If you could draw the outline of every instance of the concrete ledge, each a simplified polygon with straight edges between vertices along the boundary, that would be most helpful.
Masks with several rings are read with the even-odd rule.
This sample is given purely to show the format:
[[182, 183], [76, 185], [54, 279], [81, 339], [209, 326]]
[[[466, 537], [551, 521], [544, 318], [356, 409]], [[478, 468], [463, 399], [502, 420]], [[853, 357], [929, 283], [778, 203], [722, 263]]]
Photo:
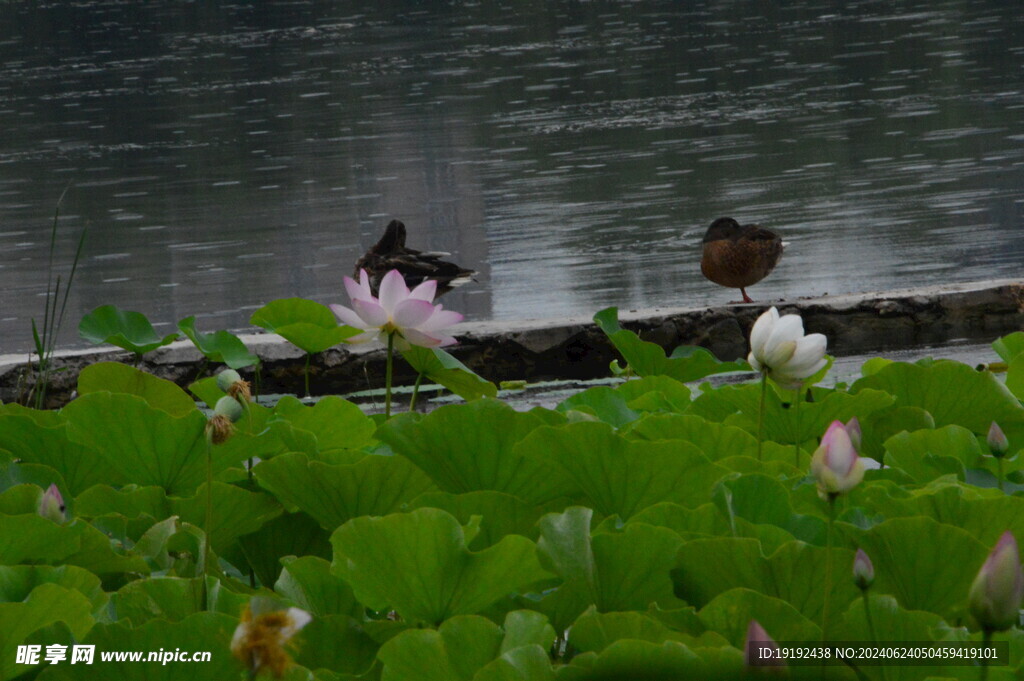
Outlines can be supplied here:
[[[947, 343], [955, 340], [990, 341], [1002, 335], [1024, 329], [1024, 280], [999, 280], [901, 290], [705, 308], [657, 308], [641, 310], [620, 310], [620, 322], [640, 336], [669, 350], [683, 344], [705, 346], [723, 361], [746, 356], [748, 331], [756, 318], [772, 303], [783, 313], [796, 312], [802, 315], [807, 332], [823, 332], [829, 339], [829, 353], [840, 356]], [[476, 372], [490, 380], [590, 379], [608, 375], [608, 364], [618, 356], [589, 316], [561, 319], [464, 323], [454, 329], [461, 344], [448, 350]], [[314, 394], [343, 393], [382, 386], [384, 351], [378, 347], [332, 348], [313, 357], [311, 387]], [[249, 349], [263, 359], [263, 392], [301, 393], [305, 355], [279, 336], [263, 333], [242, 335]], [[203, 358], [186, 339], [149, 354], [140, 367], [184, 386], [219, 366], [203, 368]], [[51, 407], [69, 400], [81, 368], [97, 361], [130, 361], [129, 354], [118, 350], [72, 350], [58, 353], [54, 365], [62, 370], [52, 374]], [[26, 355], [0, 355], [0, 401], [16, 401], [31, 379]], [[403, 383], [416, 378], [404, 362], [395, 362], [396, 382]]]

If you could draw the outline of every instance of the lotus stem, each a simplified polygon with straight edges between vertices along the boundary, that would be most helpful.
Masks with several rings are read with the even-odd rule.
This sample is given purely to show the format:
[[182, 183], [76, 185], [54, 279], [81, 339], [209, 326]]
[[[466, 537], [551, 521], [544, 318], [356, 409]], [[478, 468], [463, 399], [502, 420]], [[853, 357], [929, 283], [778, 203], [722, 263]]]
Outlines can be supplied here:
[[412, 395], [410, 401], [409, 407], [409, 411], [411, 412], [415, 411], [419, 391], [424, 375], [421, 371], [418, 375], [414, 385]]
[[[867, 624], [872, 643], [877, 643], [878, 639], [871, 614], [868, 592], [869, 592], [869, 588], [863, 588], [861, 591], [864, 604], [865, 614]], [[884, 667], [880, 667], [880, 678], [884, 681], [886, 677]]]
[[1004, 492], [1004, 478], [1003, 461], [1002, 457], [996, 457], [997, 469], [997, 484], [999, 491]]
[[759, 410], [758, 433], [758, 441], [757, 458], [759, 462], [763, 460], [763, 454], [764, 426], [766, 407], [767, 373], [762, 370]]
[[390, 418], [391, 412], [392, 390], [392, 376], [393, 362], [394, 340], [394, 332], [390, 332], [388, 338], [386, 359], [385, 392], [385, 417]]
[[210, 571], [210, 566], [212, 559], [211, 537], [213, 520], [213, 501], [212, 496], [213, 492], [212, 437], [212, 433], [208, 431], [206, 435], [206, 497], [204, 527], [203, 586], [204, 599], [208, 611], [210, 605], [206, 579]]
[[306, 399], [311, 397], [310, 386], [310, 373], [311, 357], [311, 353], [307, 353], [306, 358], [304, 370], [305, 394]]
[[824, 586], [824, 594], [822, 618], [822, 643], [826, 642], [828, 638], [829, 596], [831, 592], [832, 570], [833, 528], [835, 512], [835, 503], [837, 495], [830, 493], [827, 498], [828, 502], [828, 518], [826, 548], [826, 560]]
[[[986, 681], [988, 677], [988, 658], [982, 657], [980, 661], [981, 666], [980, 673], [980, 681]], [[993, 631], [988, 627], [983, 627], [983, 636], [982, 641], [983, 645], [983, 649], [988, 647], [991, 643]]]
[[795, 434], [794, 437], [794, 466], [800, 469], [800, 441], [801, 437], [800, 432], [800, 405], [802, 401], [801, 394], [801, 390], [802, 386], [798, 386], [796, 392], [796, 399], [794, 407]]

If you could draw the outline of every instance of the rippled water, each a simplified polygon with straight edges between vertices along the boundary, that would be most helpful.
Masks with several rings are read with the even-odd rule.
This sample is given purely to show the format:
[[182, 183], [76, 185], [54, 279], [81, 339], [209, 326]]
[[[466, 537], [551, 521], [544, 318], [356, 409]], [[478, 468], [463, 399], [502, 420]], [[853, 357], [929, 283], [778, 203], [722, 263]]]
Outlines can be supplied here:
[[160, 325], [197, 313], [199, 329], [244, 328], [251, 310], [272, 299], [293, 296], [343, 303], [340, 279], [393, 216], [407, 222], [412, 247], [451, 251], [458, 263], [479, 269], [478, 282], [448, 295], [446, 305], [479, 320], [587, 315], [605, 306], [708, 305], [738, 297], [705, 281], [699, 273], [700, 238], [713, 218], [727, 214], [776, 229], [791, 243], [775, 274], [748, 292], [764, 300], [1020, 275], [1024, 254], [1024, 18], [1016, 1], [769, 2], [264, 2], [232, 5], [170, 0], [3, 3], [0, 45], [0, 353], [30, 347], [30, 317], [42, 318], [51, 217], [63, 190], [57, 260], [65, 276], [79, 231], [89, 228], [62, 341], [75, 344], [79, 316], [104, 302], [144, 312]]

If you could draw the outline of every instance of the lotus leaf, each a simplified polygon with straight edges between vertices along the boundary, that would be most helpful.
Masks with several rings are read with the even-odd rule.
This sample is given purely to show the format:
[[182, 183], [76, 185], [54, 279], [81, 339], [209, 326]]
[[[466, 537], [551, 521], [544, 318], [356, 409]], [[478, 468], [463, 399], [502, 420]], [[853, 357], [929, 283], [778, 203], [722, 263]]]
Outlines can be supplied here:
[[177, 326], [180, 331], [191, 340], [196, 347], [209, 361], [225, 364], [232, 369], [239, 369], [259, 364], [259, 357], [249, 352], [243, 341], [235, 335], [225, 330], [221, 330], [207, 334], [199, 332], [195, 327], [195, 316], [189, 316], [179, 321]]
[[95, 309], [83, 317], [79, 325], [79, 334], [85, 340], [95, 344], [108, 343], [122, 348], [137, 355], [142, 355], [155, 349], [169, 344], [178, 338], [178, 334], [174, 333], [161, 337], [157, 333], [146, 316], [140, 312], [122, 310], [113, 305], [105, 305]]
[[496, 397], [498, 387], [493, 383], [482, 378], [442, 348], [427, 348], [414, 346], [408, 350], [402, 351], [402, 355], [412, 368], [432, 382], [443, 386], [450, 391], [468, 401], [475, 400], [484, 397]]
[[250, 323], [281, 336], [307, 353], [317, 353], [328, 349], [359, 333], [358, 329], [339, 324], [335, 316], [328, 307], [310, 300], [299, 298], [287, 298], [273, 301], [256, 310], [250, 318]]
[[331, 538], [335, 554], [332, 569], [350, 583], [359, 601], [374, 609], [393, 608], [405, 619], [418, 622], [439, 623], [452, 616], [479, 612], [507, 594], [527, 587], [550, 576], [539, 565], [535, 556], [536, 545], [525, 537], [510, 535], [485, 550], [471, 553], [467, 548], [464, 530], [452, 515], [437, 509], [420, 509], [407, 514], [395, 514], [383, 517], [361, 517], [351, 520], [336, 530]]
[[420, 494], [436, 488], [427, 476], [403, 457], [370, 455], [348, 465], [330, 465], [317, 461], [310, 461], [304, 454], [290, 453], [261, 463], [253, 470], [261, 485], [286, 503], [294, 505], [316, 519], [326, 530], [333, 530], [352, 518], [368, 515], [384, 515], [397, 511], [406, 503]]

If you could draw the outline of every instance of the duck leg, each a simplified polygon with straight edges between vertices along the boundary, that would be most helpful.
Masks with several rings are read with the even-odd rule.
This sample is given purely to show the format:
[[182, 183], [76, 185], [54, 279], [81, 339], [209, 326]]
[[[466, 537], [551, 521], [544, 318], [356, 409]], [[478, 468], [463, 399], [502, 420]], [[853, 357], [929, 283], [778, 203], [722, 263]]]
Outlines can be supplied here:
[[743, 297], [743, 303], [753, 303], [754, 301], [747, 295], [745, 291], [745, 287], [740, 287], [741, 293]]

